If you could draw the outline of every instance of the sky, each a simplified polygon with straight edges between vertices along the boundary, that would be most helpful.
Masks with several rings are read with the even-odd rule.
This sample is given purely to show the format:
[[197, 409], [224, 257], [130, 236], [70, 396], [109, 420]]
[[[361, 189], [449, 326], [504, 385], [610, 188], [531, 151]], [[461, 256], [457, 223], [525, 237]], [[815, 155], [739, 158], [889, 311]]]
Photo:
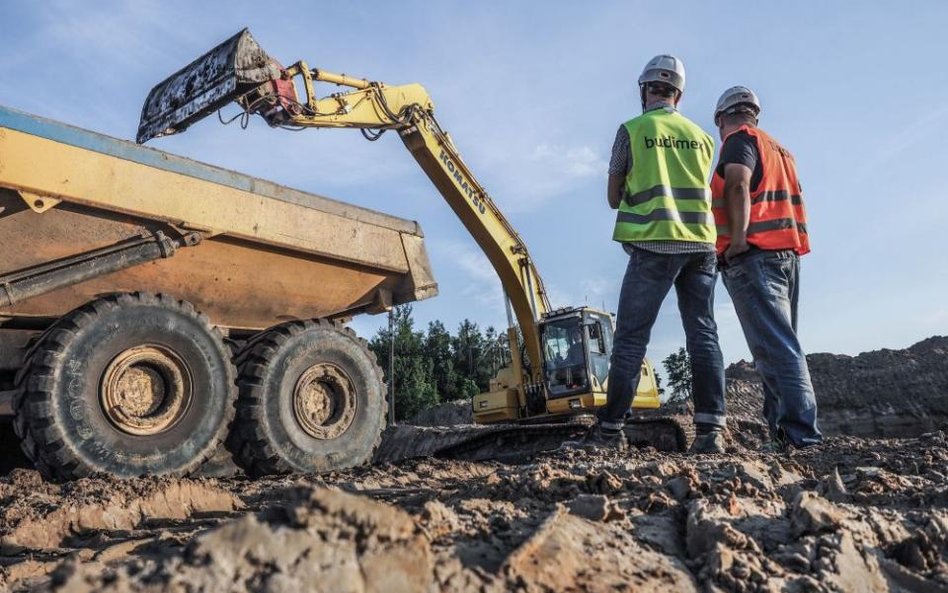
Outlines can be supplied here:
[[[948, 71], [941, 63], [948, 54], [948, 2], [786, 2], [494, 1], [308, 2], [285, 0], [276, 6], [253, 1], [0, 1], [4, 38], [0, 50], [0, 104], [125, 139], [134, 139], [143, 101], [153, 85], [245, 26], [267, 52], [287, 65], [301, 59], [316, 67], [395, 84], [421, 82], [434, 99], [437, 116], [474, 172], [526, 242], [556, 306], [587, 304], [614, 312], [627, 257], [611, 237], [615, 214], [605, 203], [607, 164], [617, 126], [640, 113], [636, 78], [653, 55], [671, 53], [684, 60], [688, 81], [680, 110], [717, 138], [711, 117], [721, 91], [738, 83], [754, 88], [764, 105], [759, 124], [795, 154], [805, 194], [813, 252], [802, 260], [800, 336], [806, 351], [851, 354], [882, 348], [903, 348], [929, 336], [948, 334], [948, 212], [943, 172], [948, 163]], [[212, 116], [180, 135], [151, 142], [153, 147], [420, 222], [441, 295], [413, 305], [417, 325], [438, 319], [453, 331], [464, 317], [484, 326], [505, 327], [501, 285], [481, 252], [394, 134], [370, 144], [355, 130], [312, 130], [296, 133], [270, 129], [261, 121], [225, 128]], [[656, 324], [647, 356], [656, 364], [685, 343], [674, 295], [669, 294]], [[750, 357], [728, 295], [719, 283], [715, 311], [725, 363]], [[362, 316], [352, 322], [359, 333], [369, 338], [386, 318]]]

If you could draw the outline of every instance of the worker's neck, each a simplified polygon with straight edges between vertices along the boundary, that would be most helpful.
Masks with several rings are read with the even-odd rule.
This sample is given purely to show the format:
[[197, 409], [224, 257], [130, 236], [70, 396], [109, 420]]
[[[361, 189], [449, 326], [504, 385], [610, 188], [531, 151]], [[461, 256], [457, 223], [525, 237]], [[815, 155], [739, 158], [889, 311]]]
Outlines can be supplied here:
[[678, 110], [673, 100], [658, 100], [646, 104], [643, 112], [648, 112], [656, 109], [665, 108], [667, 109]]
[[745, 122], [739, 123], [726, 125], [720, 128], [720, 133], [722, 139], [734, 132], [745, 126], [753, 128], [757, 126], [753, 123]]

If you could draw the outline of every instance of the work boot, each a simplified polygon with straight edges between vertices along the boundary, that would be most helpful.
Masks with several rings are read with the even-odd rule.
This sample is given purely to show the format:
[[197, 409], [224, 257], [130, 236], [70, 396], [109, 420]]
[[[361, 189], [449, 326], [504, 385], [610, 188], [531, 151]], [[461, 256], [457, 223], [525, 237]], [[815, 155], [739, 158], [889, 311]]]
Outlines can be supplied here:
[[725, 440], [723, 432], [720, 428], [716, 427], [703, 430], [699, 427], [696, 437], [689, 450], [690, 454], [717, 454], [725, 452]]
[[614, 431], [603, 429], [598, 423], [591, 426], [583, 436], [577, 440], [567, 441], [562, 444], [561, 449], [572, 450], [580, 449], [587, 450], [610, 449], [618, 451], [624, 451], [628, 448], [628, 444], [622, 431]]

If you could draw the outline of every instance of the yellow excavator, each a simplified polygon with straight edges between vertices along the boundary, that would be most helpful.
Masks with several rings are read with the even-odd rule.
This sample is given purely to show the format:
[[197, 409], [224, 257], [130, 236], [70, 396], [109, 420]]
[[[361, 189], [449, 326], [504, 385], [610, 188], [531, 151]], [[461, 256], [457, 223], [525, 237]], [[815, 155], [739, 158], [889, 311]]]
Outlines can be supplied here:
[[[286, 68], [262, 50], [246, 28], [154, 87], [146, 100], [136, 141], [140, 142], [184, 131], [188, 126], [235, 101], [242, 110], [236, 117], [261, 116], [270, 126], [295, 130], [307, 128], [355, 128], [373, 142], [389, 130], [395, 131], [487, 257], [499, 277], [506, 296], [511, 363], [492, 379], [489, 391], [473, 397], [473, 418], [479, 424], [520, 424], [526, 434], [539, 434], [539, 427], [593, 411], [605, 403], [614, 326], [611, 314], [584, 306], [552, 309], [540, 276], [523, 241], [464, 162], [452, 140], [435, 119], [433, 101], [419, 83], [394, 86], [311, 67], [302, 60]], [[642, 417], [633, 411], [660, 407], [653, 367], [645, 360], [628, 422], [631, 440], [653, 444], [666, 451], [684, 448], [685, 435], [679, 423], [659, 415]], [[347, 90], [318, 97], [316, 83], [334, 84]]]

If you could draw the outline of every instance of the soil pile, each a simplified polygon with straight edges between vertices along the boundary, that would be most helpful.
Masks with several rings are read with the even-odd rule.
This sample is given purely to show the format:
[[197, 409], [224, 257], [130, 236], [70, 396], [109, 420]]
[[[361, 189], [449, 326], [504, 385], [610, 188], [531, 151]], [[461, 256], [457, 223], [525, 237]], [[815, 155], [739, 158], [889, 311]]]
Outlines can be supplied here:
[[[936, 432], [918, 438], [881, 440], [836, 437], [818, 448], [783, 456], [742, 452], [711, 456], [664, 455], [648, 449], [623, 453], [556, 452], [522, 464], [441, 460], [416, 460], [315, 477], [290, 476], [260, 480], [83, 480], [67, 485], [46, 485], [33, 470], [18, 470], [0, 479], [0, 538], [9, 543], [0, 553], [1, 582], [8, 590], [145, 592], [156, 591], [540, 591], [891, 592], [948, 592], [948, 434]], [[46, 527], [54, 536], [25, 536]]]
[[[882, 349], [853, 356], [822, 353], [808, 355], [807, 359], [819, 407], [821, 428], [828, 435], [895, 437], [915, 436], [948, 426], [948, 337], [935, 336], [903, 350]], [[759, 377], [751, 364], [742, 361], [727, 368], [729, 413], [735, 412], [759, 416], [762, 399], [762, 390]]]
[[470, 399], [446, 402], [422, 411], [406, 422], [408, 424], [418, 426], [448, 426], [472, 424], [473, 422], [472, 403]]

